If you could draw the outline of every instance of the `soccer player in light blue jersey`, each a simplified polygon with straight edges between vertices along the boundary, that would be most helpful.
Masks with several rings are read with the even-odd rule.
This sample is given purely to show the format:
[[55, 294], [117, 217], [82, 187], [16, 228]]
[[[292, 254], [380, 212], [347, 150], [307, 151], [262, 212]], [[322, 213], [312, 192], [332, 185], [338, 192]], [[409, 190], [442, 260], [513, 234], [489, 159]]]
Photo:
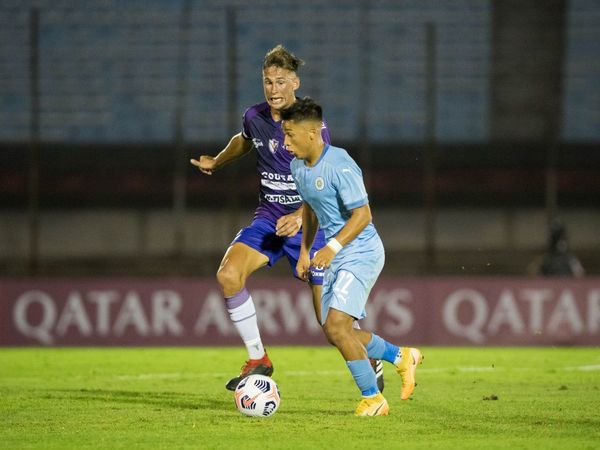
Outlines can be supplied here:
[[[401, 399], [406, 400], [413, 394], [416, 369], [424, 357], [417, 348], [395, 346], [375, 334], [353, 328], [354, 321], [366, 317], [365, 307], [369, 293], [383, 267], [385, 258], [383, 245], [373, 223], [361, 170], [345, 150], [325, 143], [321, 137], [322, 108], [307, 96], [281, 111], [286, 149], [296, 157], [291, 163], [291, 173], [304, 203], [303, 214], [303, 237], [296, 271], [301, 278], [307, 278], [311, 268], [325, 269], [321, 301], [321, 321], [328, 340], [338, 348], [363, 396], [354, 414], [358, 416], [388, 415], [389, 406], [379, 389], [368, 358], [382, 359], [395, 365], [402, 380]], [[310, 251], [314, 238], [320, 226], [329, 242], [311, 258]]]
[[[241, 372], [226, 383], [227, 390], [234, 390], [242, 379], [251, 374], [261, 374], [269, 376], [273, 373], [273, 365], [265, 350], [258, 327], [255, 307], [251, 296], [246, 287], [246, 280], [250, 275], [265, 265], [271, 266], [284, 257], [289, 261], [295, 276], [296, 263], [299, 256], [302, 230], [302, 202], [290, 174], [290, 162], [294, 157], [284, 149], [284, 138], [281, 126], [280, 110], [296, 102], [295, 92], [301, 86], [297, 71], [304, 62], [279, 44], [267, 53], [263, 61], [262, 76], [265, 101], [252, 106], [244, 112], [241, 132], [232, 137], [224, 149], [215, 156], [203, 155], [190, 161], [203, 173], [209, 175], [254, 150], [257, 157], [257, 172], [260, 179], [259, 202], [252, 223], [239, 232], [225, 253], [217, 273], [217, 280], [223, 293], [228, 312], [247, 349], [249, 358], [242, 367]], [[323, 270], [312, 269], [308, 278], [311, 288], [316, 313], [319, 317]], [[325, 245], [323, 232], [319, 230], [313, 244], [313, 253]], [[377, 371], [379, 385], [383, 388], [383, 371], [380, 361], [373, 361], [373, 369]], [[326, 142], [330, 142], [329, 131], [323, 120], [319, 128], [321, 137]]]

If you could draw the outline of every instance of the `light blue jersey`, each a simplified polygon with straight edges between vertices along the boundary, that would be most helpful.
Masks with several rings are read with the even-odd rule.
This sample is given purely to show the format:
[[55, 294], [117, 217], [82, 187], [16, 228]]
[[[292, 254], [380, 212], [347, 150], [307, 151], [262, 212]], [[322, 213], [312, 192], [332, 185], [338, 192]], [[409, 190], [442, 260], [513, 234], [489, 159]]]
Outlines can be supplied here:
[[[291, 161], [291, 171], [298, 191], [303, 199], [314, 211], [318, 219], [320, 228], [324, 230], [327, 240], [335, 237], [350, 218], [352, 210], [368, 204], [368, 198], [360, 168], [344, 149], [326, 145], [318, 162], [312, 167], [308, 167], [303, 160], [295, 159]], [[385, 258], [383, 246], [374, 225], [370, 222], [356, 238], [349, 243], [338, 253], [325, 273], [322, 294], [322, 323], [326, 320], [328, 309], [333, 308], [344, 312], [358, 319], [365, 318], [365, 305], [370, 291], [383, 267]]]
[[[291, 163], [291, 171], [302, 199], [310, 205], [316, 214], [321, 228], [328, 240], [335, 237], [351, 216], [351, 210], [368, 204], [368, 196], [364, 184], [361, 170], [346, 150], [326, 144], [319, 161], [312, 167], [307, 167], [303, 160], [293, 159]], [[373, 225], [369, 224], [357, 238], [366, 238], [376, 233]]]

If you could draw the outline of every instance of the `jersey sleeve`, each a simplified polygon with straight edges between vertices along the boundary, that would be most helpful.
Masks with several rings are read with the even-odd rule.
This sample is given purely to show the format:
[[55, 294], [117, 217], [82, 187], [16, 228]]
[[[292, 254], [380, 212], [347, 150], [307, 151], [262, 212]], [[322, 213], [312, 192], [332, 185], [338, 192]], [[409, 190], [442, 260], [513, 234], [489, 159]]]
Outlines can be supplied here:
[[331, 144], [331, 138], [328, 126], [326, 121], [323, 119], [321, 131], [322, 138], [325, 144]]
[[301, 197], [303, 196], [302, 192], [303, 188], [300, 184], [299, 182], [298, 175], [298, 160], [294, 159], [290, 162], [290, 171], [292, 178], [297, 190]]
[[342, 202], [348, 211], [368, 204], [368, 196], [360, 168], [353, 162], [344, 162], [335, 168], [335, 179], [336, 187]]
[[249, 112], [251, 108], [248, 108], [244, 113], [242, 117], [242, 129], [241, 134], [244, 139], [249, 140], [251, 139], [250, 122]]

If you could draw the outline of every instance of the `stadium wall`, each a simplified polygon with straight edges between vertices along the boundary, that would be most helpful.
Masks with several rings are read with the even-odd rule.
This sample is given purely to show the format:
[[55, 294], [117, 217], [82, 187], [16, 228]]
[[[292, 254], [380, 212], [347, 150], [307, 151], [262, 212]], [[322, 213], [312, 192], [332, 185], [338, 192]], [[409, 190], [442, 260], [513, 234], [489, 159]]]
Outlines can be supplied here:
[[[209, 279], [172, 279], [144, 280], [140, 279], [38, 280], [0, 280], [0, 346], [211, 346], [240, 345], [239, 339], [226, 311], [222, 297], [214, 281]], [[370, 296], [367, 318], [361, 324], [365, 330], [375, 330], [386, 339], [404, 344], [437, 345], [600, 345], [600, 278], [581, 280], [534, 280], [514, 278], [384, 278], [377, 283]], [[263, 339], [266, 345], [327, 345], [315, 318], [309, 289], [299, 281], [276, 279], [257, 279], [248, 286], [257, 308]]]
[[[74, 211], [52, 210], [43, 213], [41, 217], [44, 227], [40, 238], [42, 258], [50, 261], [71, 258], [90, 258], [123, 257], [138, 258], [168, 256], [174, 252], [174, 222], [171, 211], [158, 209], [149, 211], [109, 209], [89, 210]], [[459, 250], [482, 251], [502, 249], [525, 250], [543, 252], [546, 247], [545, 218], [543, 209], [539, 208], [440, 208], [437, 219], [439, 229], [436, 234], [437, 248], [441, 251], [455, 251]], [[253, 213], [252, 209], [233, 211], [210, 211], [195, 209], [189, 211], [184, 221], [185, 237], [184, 255], [195, 256], [216, 252], [221, 256], [239, 229], [248, 225]], [[374, 210], [374, 221], [388, 251], [422, 251], [424, 245], [423, 212], [416, 208], [382, 208]], [[568, 226], [571, 246], [575, 251], [598, 250], [600, 246], [600, 211], [592, 208], [564, 209], [562, 217]], [[28, 249], [27, 216], [24, 212], [5, 216], [0, 219], [0, 261], [4, 258], [26, 258]], [[519, 261], [525, 266], [529, 261]]]

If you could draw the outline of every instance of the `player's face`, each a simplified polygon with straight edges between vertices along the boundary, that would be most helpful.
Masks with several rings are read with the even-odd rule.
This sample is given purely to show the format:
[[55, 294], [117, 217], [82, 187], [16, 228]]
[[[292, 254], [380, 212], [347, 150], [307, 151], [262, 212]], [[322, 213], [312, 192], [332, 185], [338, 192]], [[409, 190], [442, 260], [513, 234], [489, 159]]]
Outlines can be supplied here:
[[300, 82], [295, 72], [276, 66], [271, 66], [263, 70], [263, 82], [264, 94], [267, 102], [272, 109], [277, 111], [292, 105], [295, 100], [295, 91], [300, 87]]
[[291, 121], [282, 121], [282, 127], [285, 136], [284, 143], [287, 150], [298, 159], [307, 159], [310, 157], [312, 148], [314, 144], [314, 135], [315, 133], [314, 126], [311, 122], [305, 121], [301, 122]]

